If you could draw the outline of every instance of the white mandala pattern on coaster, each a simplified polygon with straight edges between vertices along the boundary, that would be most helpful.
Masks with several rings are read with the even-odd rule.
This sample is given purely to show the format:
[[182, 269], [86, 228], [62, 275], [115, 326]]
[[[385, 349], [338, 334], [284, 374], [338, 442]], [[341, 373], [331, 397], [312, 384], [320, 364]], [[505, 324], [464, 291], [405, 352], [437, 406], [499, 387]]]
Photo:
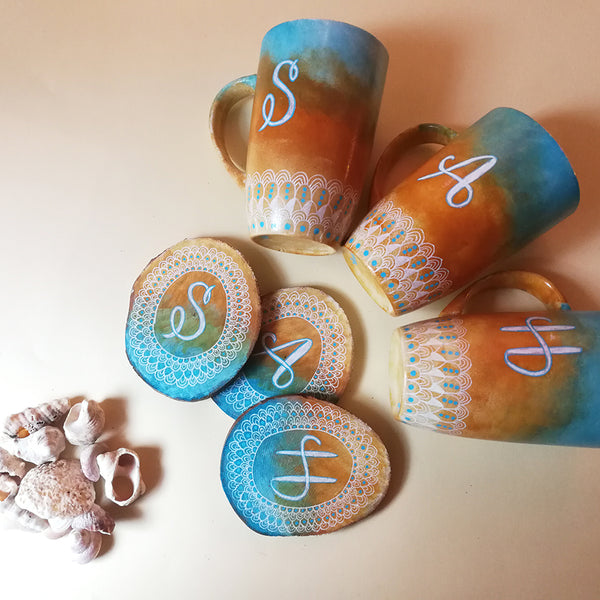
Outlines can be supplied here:
[[[310, 380], [302, 389], [291, 388], [285, 393], [299, 393], [334, 402], [342, 391], [340, 383], [350, 366], [346, 350], [348, 342], [344, 330], [350, 330], [350, 326], [341, 309], [330, 297], [327, 302], [313, 294], [293, 289], [284, 289], [272, 294], [267, 304], [263, 304], [262, 326], [283, 319], [293, 317], [300, 318], [311, 324], [319, 334], [321, 349], [318, 365]], [[230, 385], [217, 393], [218, 403], [228, 407], [226, 411], [232, 415], [238, 415], [267, 397], [267, 395], [255, 389], [242, 370]], [[345, 320], [344, 323], [332, 308], [338, 309]]]
[[[221, 465], [221, 475], [223, 486], [230, 501], [239, 515], [261, 533], [273, 535], [296, 535], [322, 533], [338, 528], [354, 517], [371, 502], [377, 492], [381, 469], [389, 470], [388, 456], [381, 456], [373, 442], [373, 432], [368, 426], [334, 405], [322, 404], [318, 407], [308, 402], [286, 399], [274, 399], [254, 407], [234, 425], [225, 444]], [[289, 430], [306, 430], [313, 434], [324, 432], [338, 439], [347, 450], [353, 460], [350, 478], [340, 493], [325, 502], [311, 506], [287, 506], [276, 503], [262, 495], [254, 479], [254, 462], [261, 443], [268, 437]]]
[[[165, 384], [183, 389], [204, 384], [227, 368], [238, 357], [247, 338], [252, 316], [252, 305], [248, 286], [244, 274], [232, 258], [218, 249], [200, 246], [178, 249], [164, 259], [147, 276], [135, 298], [127, 324], [126, 337], [127, 346], [138, 367]], [[203, 353], [189, 357], [176, 356], [165, 349], [157, 340], [154, 328], [158, 307], [165, 292], [179, 277], [194, 271], [209, 273], [218, 278], [224, 288], [227, 300], [227, 313], [224, 329], [216, 343]]]
[[329, 180], [319, 174], [311, 176], [304, 172], [291, 173], [285, 169], [277, 172], [270, 169], [261, 173], [257, 172], [247, 175], [246, 181], [248, 222], [251, 235], [294, 234], [305, 237], [310, 237], [322, 243], [333, 245], [340, 244], [351, 222], [359, 200], [359, 192], [351, 187], [336, 179]]
[[466, 330], [462, 324], [462, 320], [454, 318], [442, 318], [402, 327], [404, 342], [403, 346], [405, 377], [404, 389], [400, 406], [394, 406], [393, 410], [401, 421], [411, 424], [442, 431], [452, 434], [460, 434], [465, 428], [465, 419], [469, 413], [468, 408], [471, 398], [468, 391], [472, 383], [469, 373], [472, 364], [468, 355], [470, 346], [465, 337]]
[[400, 314], [416, 309], [440, 297], [452, 287], [448, 269], [444, 268], [442, 259], [436, 256], [435, 245], [425, 241], [424, 231], [415, 226], [412, 218], [404, 214], [401, 208], [395, 207], [392, 201], [388, 200], [381, 203], [364, 219], [363, 223], [346, 244], [363, 263], [377, 276], [386, 295], [393, 306]]

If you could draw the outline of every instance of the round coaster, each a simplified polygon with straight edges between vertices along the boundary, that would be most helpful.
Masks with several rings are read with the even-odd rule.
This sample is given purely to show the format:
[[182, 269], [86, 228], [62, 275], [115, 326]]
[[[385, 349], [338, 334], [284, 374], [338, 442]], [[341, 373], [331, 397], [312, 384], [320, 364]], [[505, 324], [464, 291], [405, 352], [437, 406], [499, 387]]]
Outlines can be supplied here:
[[311, 535], [331, 532], [362, 519], [374, 510], [384, 496], [389, 484], [390, 468], [387, 450], [375, 432], [357, 417], [333, 404], [312, 398], [299, 396], [284, 396], [267, 400], [251, 408], [235, 422], [226, 439], [221, 460], [221, 480], [224, 491], [236, 513], [252, 529], [264, 535]]
[[305, 394], [335, 402], [346, 386], [349, 378], [352, 358], [352, 335], [349, 322], [344, 312], [335, 300], [321, 290], [309, 287], [280, 289], [262, 298], [262, 324], [256, 345], [248, 361], [236, 378], [212, 397], [223, 411], [235, 418], [252, 406], [269, 397], [293, 394]]
[[185, 239], [171, 247], [150, 262], [135, 282], [132, 290], [126, 330], [126, 351], [131, 364], [140, 376], [156, 390], [175, 399], [186, 400], [198, 400], [209, 396], [232, 379], [244, 365], [256, 341], [260, 325], [261, 311], [259, 294], [252, 270], [238, 251], [221, 241], [209, 238]]

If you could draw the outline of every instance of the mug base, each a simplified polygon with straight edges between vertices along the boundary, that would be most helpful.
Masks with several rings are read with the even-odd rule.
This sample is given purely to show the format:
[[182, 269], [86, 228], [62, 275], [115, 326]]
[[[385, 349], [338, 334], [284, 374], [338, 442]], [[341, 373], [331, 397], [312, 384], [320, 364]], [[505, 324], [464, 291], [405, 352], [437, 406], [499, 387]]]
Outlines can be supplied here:
[[252, 240], [262, 246], [271, 249], [294, 254], [317, 256], [330, 255], [336, 253], [336, 248], [307, 237], [303, 237], [277, 234], [261, 235], [253, 236]]
[[360, 258], [346, 246], [342, 250], [346, 262], [354, 275], [361, 285], [376, 303], [381, 308], [389, 314], [396, 317], [399, 314], [381, 286], [377, 277], [364, 263]]
[[405, 360], [403, 346], [405, 342], [400, 330], [396, 330], [392, 335], [389, 358], [389, 380], [390, 402], [393, 415], [396, 420], [401, 420], [403, 405], [402, 407], [404, 393], [406, 372], [405, 374]]

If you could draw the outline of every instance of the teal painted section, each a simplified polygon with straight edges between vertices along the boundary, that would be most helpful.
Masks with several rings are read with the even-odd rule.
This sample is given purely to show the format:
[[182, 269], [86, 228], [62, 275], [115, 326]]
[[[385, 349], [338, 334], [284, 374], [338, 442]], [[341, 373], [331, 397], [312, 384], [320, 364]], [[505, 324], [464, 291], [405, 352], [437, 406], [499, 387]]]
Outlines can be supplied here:
[[549, 400], [549, 409], [552, 402], [557, 403], [567, 402], [573, 404], [573, 413], [570, 422], [564, 427], [557, 429], [541, 431], [529, 441], [543, 443], [576, 446], [600, 447], [600, 312], [571, 313], [565, 321], [575, 326], [584, 341], [582, 345], [583, 351], [576, 358], [576, 379], [570, 387], [575, 390], [570, 397], [565, 398], [558, 396]]
[[284, 60], [302, 58], [303, 71], [308, 68], [308, 75], [311, 79], [335, 86], [339, 75], [338, 69], [341, 64], [346, 72], [354, 77], [366, 88], [383, 90], [388, 61], [388, 53], [384, 46], [371, 34], [355, 26], [336, 21], [305, 19], [282, 23], [269, 31], [264, 38], [260, 54], [269, 54], [272, 62], [276, 64]]
[[508, 108], [497, 108], [486, 115], [467, 130], [469, 135], [473, 137], [474, 153], [494, 155], [499, 159], [489, 174], [506, 192], [506, 210], [512, 221], [511, 237], [508, 241], [512, 251], [518, 249], [557, 223], [576, 209], [579, 201], [579, 185], [570, 163], [559, 145], [541, 125], [520, 111]]

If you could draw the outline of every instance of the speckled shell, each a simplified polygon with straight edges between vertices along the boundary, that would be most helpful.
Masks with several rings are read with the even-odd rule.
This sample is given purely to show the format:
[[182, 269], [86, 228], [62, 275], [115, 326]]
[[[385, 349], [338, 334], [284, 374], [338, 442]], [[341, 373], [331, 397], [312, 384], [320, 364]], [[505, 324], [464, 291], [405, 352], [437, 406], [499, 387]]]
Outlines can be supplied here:
[[0, 442], [0, 445], [6, 450], [25, 461], [38, 465], [48, 462], [52, 462], [58, 459], [66, 446], [65, 436], [61, 430], [55, 427], [49, 426], [45, 426], [40, 429], [25, 437], [5, 438]]
[[70, 402], [68, 398], [61, 398], [26, 409], [18, 413], [9, 416], [5, 421], [3, 431], [4, 434], [10, 437], [23, 436], [33, 433], [46, 425], [50, 424], [62, 417], [69, 410]]
[[95, 492], [93, 484], [83, 474], [80, 467], [79, 461], [61, 459], [54, 463], [45, 464], [34, 468], [28, 472], [22, 480], [16, 499], [17, 505], [45, 519], [56, 517], [75, 517], [91, 510], [95, 500]]
[[48, 529], [48, 521], [39, 517], [31, 512], [18, 506], [15, 501], [15, 496], [9, 496], [2, 501], [0, 501], [0, 513], [4, 514], [23, 527], [35, 531], [44, 531]]
[[65, 539], [72, 553], [72, 558], [74, 562], [81, 564], [86, 564], [98, 556], [102, 543], [102, 535], [98, 532], [83, 530], [73, 530]]
[[91, 400], [83, 400], [82, 402], [74, 405], [70, 410], [65, 420], [64, 427], [64, 432], [67, 439], [71, 444], [80, 446], [94, 443], [102, 433], [105, 423], [105, 416], [103, 410], [98, 402]]
[[21, 460], [3, 448], [0, 448], [0, 472], [12, 476], [23, 477], [27, 469], [25, 462]]
[[[105, 493], [106, 497], [119, 506], [126, 506], [130, 504], [145, 492], [145, 485], [141, 477], [139, 456], [134, 451], [120, 447], [118, 450], [102, 454], [97, 457], [100, 474], [105, 481]], [[114, 487], [114, 482], [118, 477], [128, 478], [132, 484], [132, 494], [128, 497], [119, 497]]]

